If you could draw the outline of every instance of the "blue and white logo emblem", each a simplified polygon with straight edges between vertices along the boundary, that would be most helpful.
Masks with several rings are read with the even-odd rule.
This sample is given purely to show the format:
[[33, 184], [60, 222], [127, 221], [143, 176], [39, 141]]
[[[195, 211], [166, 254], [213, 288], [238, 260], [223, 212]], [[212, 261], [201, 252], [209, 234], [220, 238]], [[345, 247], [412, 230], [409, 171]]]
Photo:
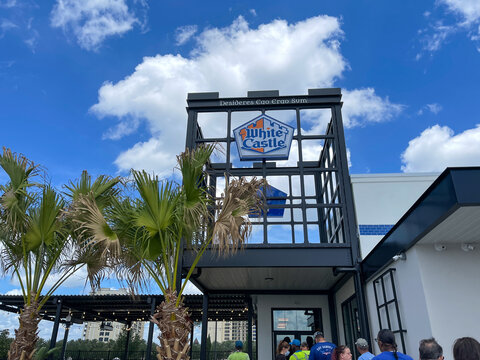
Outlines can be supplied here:
[[234, 130], [234, 135], [241, 160], [261, 160], [265, 159], [278, 160], [287, 160], [288, 158], [294, 130], [291, 126], [285, 124], [267, 115], [263, 114], [242, 125]]

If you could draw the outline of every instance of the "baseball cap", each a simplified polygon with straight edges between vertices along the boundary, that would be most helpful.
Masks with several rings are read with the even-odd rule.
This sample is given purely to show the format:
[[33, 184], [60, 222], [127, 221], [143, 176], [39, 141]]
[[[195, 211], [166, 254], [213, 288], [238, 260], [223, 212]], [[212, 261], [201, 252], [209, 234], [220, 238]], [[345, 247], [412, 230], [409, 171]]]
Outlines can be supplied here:
[[301, 343], [298, 339], [294, 339], [290, 344], [291, 345], [300, 346], [301, 344]]
[[362, 338], [358, 338], [356, 342], [355, 341], [355, 345], [361, 348], [367, 348], [368, 346], [368, 344], [366, 340]]
[[318, 337], [322, 337], [323, 339], [324, 335], [323, 332], [319, 331], [318, 331], [314, 333], [313, 336], [314, 339]]
[[243, 348], [243, 342], [239, 340], [238, 339], [235, 343], [235, 347], [238, 348]]

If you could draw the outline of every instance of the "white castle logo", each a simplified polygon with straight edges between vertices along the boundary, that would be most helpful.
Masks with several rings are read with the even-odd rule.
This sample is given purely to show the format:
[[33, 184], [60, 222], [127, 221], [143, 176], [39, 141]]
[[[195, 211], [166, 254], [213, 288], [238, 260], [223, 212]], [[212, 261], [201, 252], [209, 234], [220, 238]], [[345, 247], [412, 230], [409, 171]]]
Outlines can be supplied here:
[[293, 135], [293, 128], [267, 115], [260, 115], [234, 130], [234, 134], [240, 154], [240, 159], [260, 159], [267, 158], [280, 160], [281, 159], [287, 159]]

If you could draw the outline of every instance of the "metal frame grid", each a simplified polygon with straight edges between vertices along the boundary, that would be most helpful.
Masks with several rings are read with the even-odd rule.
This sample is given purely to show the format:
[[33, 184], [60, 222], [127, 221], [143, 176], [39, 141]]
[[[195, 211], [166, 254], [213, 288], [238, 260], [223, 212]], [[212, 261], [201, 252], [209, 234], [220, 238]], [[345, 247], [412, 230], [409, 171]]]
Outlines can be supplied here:
[[[374, 293], [380, 330], [384, 328], [382, 321], [382, 309], [384, 313], [387, 323], [387, 328], [391, 330], [395, 334], [399, 334], [401, 339], [402, 351], [405, 352], [405, 339], [404, 333], [406, 333], [406, 329], [403, 329], [401, 320], [400, 313], [396, 291], [394, 276], [395, 268], [391, 268], [383, 273], [373, 281], [374, 287]], [[390, 298], [387, 294], [387, 290], [385, 284], [388, 280], [391, 285], [391, 291]], [[383, 301], [380, 301], [378, 293], [378, 288], [380, 288]], [[391, 316], [389, 307], [393, 305], [394, 307], [393, 313]], [[392, 320], [396, 320], [396, 330], [392, 325]]]
[[[357, 242], [350, 239], [356, 236], [356, 230], [343, 131], [341, 112], [340, 89], [309, 89], [309, 95], [303, 96], [307, 101], [303, 103], [265, 105], [269, 99], [285, 99], [293, 97], [280, 97], [276, 91], [258, 92], [250, 92], [248, 98], [228, 99], [219, 99], [217, 93], [190, 93], [187, 101], [188, 122], [186, 148], [194, 148], [202, 144], [216, 143], [224, 149], [224, 157], [217, 163], [213, 158], [206, 168], [207, 181], [218, 201], [220, 193], [216, 186], [233, 178], [244, 176], [249, 177], [253, 176], [265, 178], [268, 182], [275, 177], [287, 177], [288, 191], [285, 205], [271, 204], [266, 208], [283, 208], [286, 213], [283, 220], [262, 216], [253, 220], [254, 234], [260, 234], [246, 246], [282, 245], [289, 244], [299, 246], [331, 246], [335, 244], [350, 244], [356, 254]], [[279, 166], [273, 161], [244, 161], [239, 165], [232, 161], [235, 155], [236, 144], [233, 135], [232, 119], [237, 113], [254, 112], [270, 115], [277, 110], [288, 110], [295, 115], [295, 130], [292, 149], [297, 151], [298, 161], [294, 166], [285, 165]], [[329, 110], [331, 119], [325, 132], [319, 134], [303, 133], [305, 118], [310, 110]], [[226, 121], [226, 132], [224, 136], [216, 137], [205, 137], [199, 122], [199, 114], [202, 119], [213, 113], [216, 121]], [[313, 160], [304, 155], [303, 151], [307, 140], [321, 145], [322, 149], [317, 158]], [[291, 241], [275, 241], [275, 235], [280, 231], [290, 231], [292, 237], [285, 236]], [[255, 104], [248, 106], [218, 106], [222, 101], [235, 104], [249, 101]], [[281, 199], [273, 197], [266, 197], [267, 201]], [[219, 113], [226, 117], [219, 120]]]

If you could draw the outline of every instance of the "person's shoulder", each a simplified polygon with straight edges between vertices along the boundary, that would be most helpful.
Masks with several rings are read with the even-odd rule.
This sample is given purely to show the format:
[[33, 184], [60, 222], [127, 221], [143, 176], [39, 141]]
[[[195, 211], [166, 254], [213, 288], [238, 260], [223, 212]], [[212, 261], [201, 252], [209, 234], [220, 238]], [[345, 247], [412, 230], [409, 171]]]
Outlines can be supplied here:
[[373, 357], [371, 360], [384, 360], [389, 358], [388, 355], [387, 356], [385, 352], [383, 352]]
[[367, 352], [363, 354], [357, 359], [362, 360], [371, 360], [376, 356], [371, 353], [371, 352]]
[[400, 359], [408, 360], [412, 360], [414, 359], [410, 356], [402, 353], [398, 353]]

